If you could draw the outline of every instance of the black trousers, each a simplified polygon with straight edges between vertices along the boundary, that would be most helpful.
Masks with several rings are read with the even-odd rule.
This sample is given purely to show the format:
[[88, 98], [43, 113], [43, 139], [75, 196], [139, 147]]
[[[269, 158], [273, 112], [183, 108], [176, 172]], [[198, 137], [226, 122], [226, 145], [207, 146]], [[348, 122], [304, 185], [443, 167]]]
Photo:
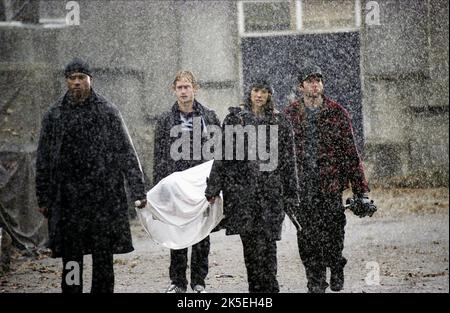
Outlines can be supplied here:
[[309, 292], [324, 292], [328, 285], [326, 281], [326, 268], [328, 267], [332, 270], [344, 267], [347, 261], [342, 254], [344, 247], [345, 228], [346, 220], [342, 203], [342, 194], [321, 195], [320, 192], [309, 196], [303, 194], [300, 210], [301, 210], [300, 217], [301, 230], [297, 232], [298, 246], [301, 260], [305, 268]]
[[[209, 236], [191, 247], [191, 285], [192, 289], [196, 285], [205, 286], [205, 281], [209, 267], [208, 260], [210, 248], [210, 239]], [[170, 258], [171, 256], [169, 271], [171, 282], [176, 285], [183, 288], [187, 288], [188, 282], [186, 277], [186, 273], [188, 260], [188, 248], [175, 250], [170, 250]]]
[[[94, 251], [92, 255], [92, 280], [91, 293], [114, 293], [114, 281], [113, 258], [113, 254], [109, 251]], [[83, 293], [83, 254], [72, 254], [66, 250], [65, 254], [62, 258], [63, 264], [62, 280], [61, 287], [63, 293]]]
[[277, 249], [276, 240], [272, 239], [263, 238], [259, 236], [245, 235], [240, 235], [243, 246], [244, 259], [247, 271], [247, 276], [250, 293], [279, 293], [279, 285], [276, 277], [277, 273]]

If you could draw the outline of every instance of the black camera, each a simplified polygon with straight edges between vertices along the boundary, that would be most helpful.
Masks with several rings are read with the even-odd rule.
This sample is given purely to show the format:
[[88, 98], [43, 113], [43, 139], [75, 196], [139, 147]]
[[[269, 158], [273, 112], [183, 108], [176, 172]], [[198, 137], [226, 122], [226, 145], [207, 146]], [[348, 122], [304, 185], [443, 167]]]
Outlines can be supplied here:
[[351, 198], [347, 198], [345, 207], [350, 209], [354, 214], [362, 218], [363, 217], [368, 216], [370, 217], [376, 212], [377, 208], [375, 204], [374, 205], [374, 200], [368, 199], [370, 198], [366, 195], [355, 195]]

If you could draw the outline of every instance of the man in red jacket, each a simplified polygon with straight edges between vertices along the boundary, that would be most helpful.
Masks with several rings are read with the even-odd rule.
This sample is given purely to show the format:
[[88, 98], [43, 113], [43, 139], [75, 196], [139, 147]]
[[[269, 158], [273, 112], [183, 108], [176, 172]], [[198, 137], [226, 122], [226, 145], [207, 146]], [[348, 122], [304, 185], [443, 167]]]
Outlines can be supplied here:
[[291, 219], [296, 219], [302, 227], [297, 231], [300, 256], [306, 271], [308, 292], [324, 292], [329, 285], [326, 281], [326, 267], [331, 269], [330, 288], [334, 291], [340, 291], [344, 284], [344, 267], [347, 261], [343, 256], [344, 240], [346, 218], [344, 213], [345, 209], [342, 203], [342, 192], [351, 185], [356, 201], [361, 209], [357, 214], [360, 216], [371, 215], [368, 198], [366, 194], [369, 190], [365, 177], [361, 160], [356, 147], [350, 118], [348, 112], [339, 104], [324, 96], [323, 76], [320, 68], [316, 66], [307, 66], [298, 74], [297, 87], [303, 98], [294, 100], [284, 111], [292, 122], [294, 131], [300, 189], [300, 210], [290, 215]]

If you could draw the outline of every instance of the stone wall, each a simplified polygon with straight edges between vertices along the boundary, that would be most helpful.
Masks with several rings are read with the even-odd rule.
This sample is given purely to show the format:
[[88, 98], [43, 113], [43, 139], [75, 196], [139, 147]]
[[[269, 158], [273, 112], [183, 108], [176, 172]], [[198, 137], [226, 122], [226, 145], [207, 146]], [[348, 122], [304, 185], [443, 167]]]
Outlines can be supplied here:
[[380, 25], [368, 25], [363, 22], [362, 36], [363, 109], [366, 144], [366, 160], [369, 176], [377, 183], [389, 182], [391, 178], [438, 174], [448, 177], [448, 2], [439, 0], [429, 1], [414, 0], [416, 1], [380, 1]]

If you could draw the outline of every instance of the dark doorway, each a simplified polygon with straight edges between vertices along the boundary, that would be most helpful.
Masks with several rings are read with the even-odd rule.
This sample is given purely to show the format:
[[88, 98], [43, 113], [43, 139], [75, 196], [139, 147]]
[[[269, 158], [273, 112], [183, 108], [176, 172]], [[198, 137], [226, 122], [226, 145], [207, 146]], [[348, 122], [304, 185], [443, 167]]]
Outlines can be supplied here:
[[362, 116], [361, 84], [360, 77], [360, 36], [358, 32], [314, 34], [262, 37], [243, 37], [241, 43], [243, 66], [244, 91], [253, 78], [262, 74], [269, 76], [273, 84], [275, 91], [274, 97], [278, 107], [284, 107], [288, 102], [294, 91], [296, 67], [310, 61], [320, 66], [324, 75], [325, 94], [340, 103], [350, 112], [358, 148], [361, 153], [364, 143]]

